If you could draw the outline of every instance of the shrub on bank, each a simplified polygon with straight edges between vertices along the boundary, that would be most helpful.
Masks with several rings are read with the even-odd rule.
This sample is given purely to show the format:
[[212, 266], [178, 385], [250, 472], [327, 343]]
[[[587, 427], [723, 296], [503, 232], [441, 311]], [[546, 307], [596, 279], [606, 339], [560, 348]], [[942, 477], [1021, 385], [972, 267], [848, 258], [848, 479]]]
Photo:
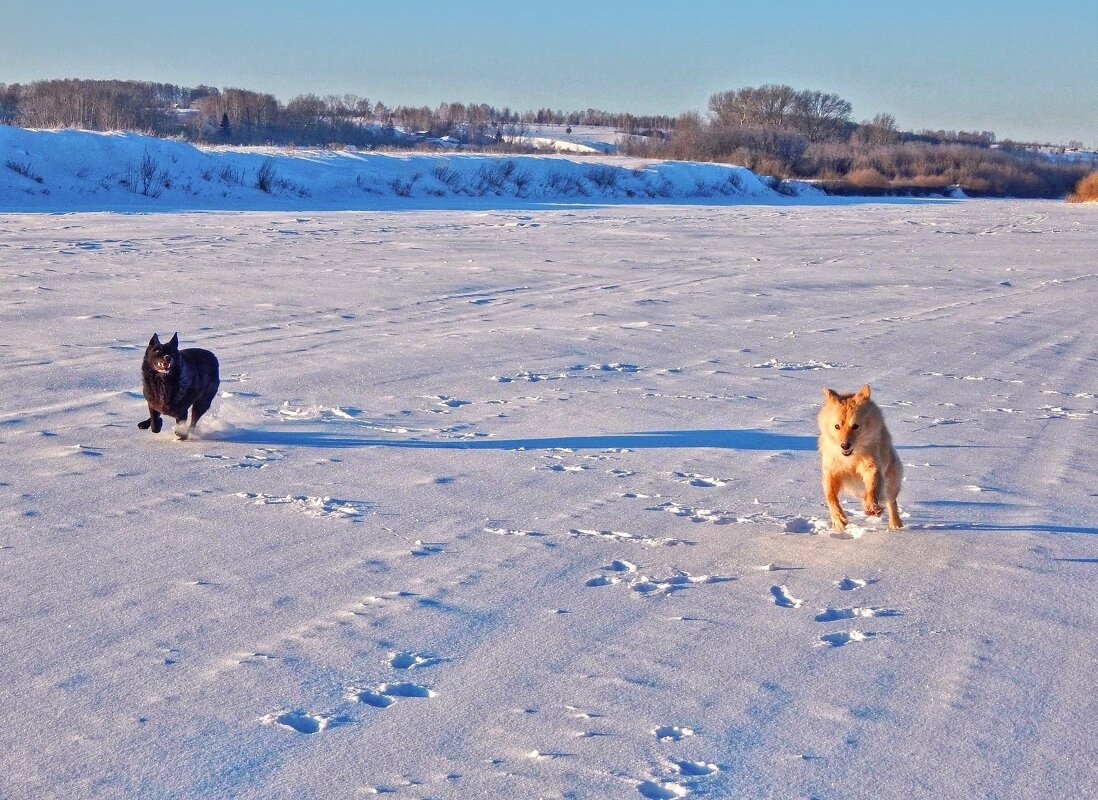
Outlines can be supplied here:
[[1073, 193], [1068, 196], [1068, 202], [1098, 202], [1098, 170], [1086, 176], [1077, 184]]

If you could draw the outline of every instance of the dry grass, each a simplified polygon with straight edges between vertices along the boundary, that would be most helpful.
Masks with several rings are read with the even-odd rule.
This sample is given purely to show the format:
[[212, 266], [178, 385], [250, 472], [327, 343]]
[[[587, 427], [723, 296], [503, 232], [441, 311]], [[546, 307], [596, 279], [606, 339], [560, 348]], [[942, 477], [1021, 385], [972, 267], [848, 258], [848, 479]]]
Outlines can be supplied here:
[[947, 177], [939, 175], [916, 175], [907, 182], [913, 186], [930, 190], [945, 190], [950, 184]]
[[1098, 171], [1091, 173], [1079, 181], [1073, 193], [1068, 196], [1068, 202], [1098, 202]]
[[846, 176], [846, 180], [853, 185], [862, 188], [887, 188], [890, 184], [889, 179], [879, 171], [873, 168], [861, 168], [850, 171]]

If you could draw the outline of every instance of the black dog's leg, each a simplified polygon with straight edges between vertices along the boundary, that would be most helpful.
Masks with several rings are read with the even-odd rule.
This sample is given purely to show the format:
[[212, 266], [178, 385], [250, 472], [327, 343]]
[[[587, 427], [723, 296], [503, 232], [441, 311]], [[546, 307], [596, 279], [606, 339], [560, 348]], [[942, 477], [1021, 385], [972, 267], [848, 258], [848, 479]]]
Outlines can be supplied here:
[[199, 397], [191, 407], [190, 422], [190, 429], [193, 430], [201, 417], [208, 411], [214, 398], [214, 394]]
[[176, 418], [176, 425], [174, 431], [175, 434], [178, 439], [183, 440], [187, 439], [190, 431], [190, 429], [185, 429], [181, 427], [187, 423], [188, 416], [185, 414], [184, 416]]
[[150, 408], [149, 411], [150, 415], [148, 419], [138, 423], [138, 427], [143, 430], [149, 429], [151, 427], [153, 433], [159, 433], [162, 428], [162, 422], [160, 413]]

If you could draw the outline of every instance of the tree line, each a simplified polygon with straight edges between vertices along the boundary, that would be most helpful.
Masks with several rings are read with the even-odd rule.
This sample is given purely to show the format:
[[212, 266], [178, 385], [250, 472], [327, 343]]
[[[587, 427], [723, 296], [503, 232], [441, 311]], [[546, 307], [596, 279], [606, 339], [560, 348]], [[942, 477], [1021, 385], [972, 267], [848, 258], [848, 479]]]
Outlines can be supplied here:
[[710, 99], [706, 117], [694, 111], [677, 117], [670, 138], [627, 137], [621, 151], [638, 157], [712, 161], [741, 164], [760, 174], [820, 181], [827, 190], [840, 193], [921, 194], [943, 192], [956, 185], [972, 196], [1062, 197], [1096, 164], [1054, 162], [1034, 152], [1032, 146], [1008, 141], [998, 142], [993, 131], [900, 131], [892, 114], [880, 113], [868, 120], [854, 122], [851, 103], [835, 94], [812, 90], [797, 90], [787, 85], [770, 84], [715, 93]]
[[832, 191], [926, 193], [957, 185], [973, 195], [1064, 196], [1094, 164], [1055, 163], [1030, 151], [1034, 148], [1014, 142], [998, 142], [993, 131], [900, 131], [892, 114], [880, 113], [868, 120], [854, 121], [852, 103], [833, 93], [774, 84], [716, 92], [711, 96], [705, 113], [689, 112], [676, 117], [607, 112], [595, 109], [568, 112], [546, 108], [522, 111], [475, 103], [447, 102], [436, 107], [391, 105], [356, 95], [299, 95], [284, 103], [271, 94], [244, 89], [134, 81], [67, 79], [0, 85], [0, 123], [39, 128], [73, 127], [97, 130], [134, 130], [154, 135], [239, 144], [394, 146], [421, 146], [425, 140], [451, 137], [455, 143], [519, 151], [529, 127], [542, 124], [611, 126], [622, 132], [621, 151], [630, 156], [739, 163], [761, 174], [819, 180]]
[[283, 103], [271, 94], [238, 88], [194, 87], [139, 81], [67, 79], [37, 81], [26, 84], [0, 84], [0, 123], [33, 128], [69, 127], [96, 130], [133, 130], [159, 136], [179, 136], [196, 141], [220, 140], [238, 144], [320, 145], [333, 143], [364, 146], [409, 144], [408, 132], [433, 137], [454, 135], [466, 142], [482, 144], [516, 136], [532, 125], [546, 124], [611, 126], [629, 132], [671, 128], [673, 117], [614, 113], [593, 109], [568, 112], [546, 108], [522, 111], [476, 103], [446, 102], [434, 108], [424, 106], [390, 105], [352, 94], [318, 96], [314, 94], [298, 95]]

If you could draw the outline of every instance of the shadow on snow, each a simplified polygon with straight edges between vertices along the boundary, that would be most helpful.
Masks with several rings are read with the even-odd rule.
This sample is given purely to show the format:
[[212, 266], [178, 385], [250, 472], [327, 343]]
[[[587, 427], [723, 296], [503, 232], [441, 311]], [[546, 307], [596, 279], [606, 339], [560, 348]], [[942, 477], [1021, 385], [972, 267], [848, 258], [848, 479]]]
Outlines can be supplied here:
[[[816, 451], [817, 437], [776, 433], [754, 429], [736, 429], [657, 431], [598, 435], [508, 439], [479, 438], [454, 440], [400, 439], [359, 436], [319, 431], [304, 431], [234, 428], [209, 434], [207, 439], [260, 446], [307, 447], [326, 449], [347, 449], [373, 447], [473, 450], [610, 449], [689, 448], [712, 448], [751, 451]], [[931, 445], [908, 445], [899, 449], [914, 449], [974, 447], [979, 445]]]
[[378, 447], [469, 450], [539, 450], [543, 449], [680, 448], [700, 447], [760, 451], [810, 451], [816, 448], [816, 437], [780, 434], [757, 430], [694, 430], [642, 432], [585, 436], [565, 436], [541, 438], [507, 439], [482, 438], [454, 440], [400, 439], [356, 436], [314, 431], [297, 431], [236, 428], [215, 433], [207, 437], [214, 440], [262, 446], [293, 446], [335, 449]]

